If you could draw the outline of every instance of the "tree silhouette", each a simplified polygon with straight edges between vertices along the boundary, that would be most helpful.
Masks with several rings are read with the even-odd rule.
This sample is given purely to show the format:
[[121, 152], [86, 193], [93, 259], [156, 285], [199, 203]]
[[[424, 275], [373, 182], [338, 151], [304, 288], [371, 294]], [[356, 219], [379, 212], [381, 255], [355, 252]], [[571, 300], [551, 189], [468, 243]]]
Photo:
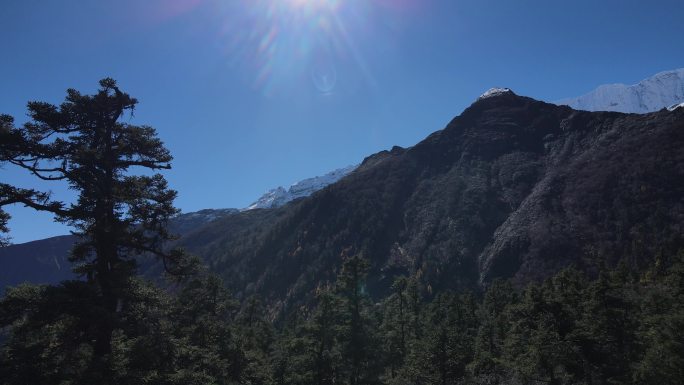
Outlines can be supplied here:
[[[191, 264], [180, 250], [164, 251], [165, 245], [173, 238], [166, 229], [167, 221], [179, 211], [172, 205], [177, 193], [169, 188], [163, 176], [151, 172], [170, 168], [171, 156], [152, 127], [132, 125], [124, 121], [125, 114], [132, 116], [137, 100], [120, 90], [112, 78], [100, 80], [100, 88], [95, 95], [84, 95], [73, 89], [68, 89], [65, 101], [59, 106], [43, 102], [28, 102], [29, 121], [19, 128], [14, 128], [12, 117], [2, 116], [2, 147], [0, 160], [25, 170], [39, 180], [65, 183], [78, 194], [74, 202], [55, 201], [48, 192], [19, 188], [5, 184], [0, 185], [0, 207], [17, 202], [33, 209], [53, 213], [56, 220], [73, 227], [79, 240], [70, 257], [75, 264], [74, 270], [84, 277], [96, 296], [89, 327], [93, 334], [93, 370], [106, 377], [106, 362], [112, 351], [112, 332], [120, 326], [119, 314], [126, 301], [131, 279], [136, 273], [137, 257], [143, 255], [159, 256], [168, 272], [182, 275]], [[3, 213], [0, 217], [2, 230], [7, 216]]]

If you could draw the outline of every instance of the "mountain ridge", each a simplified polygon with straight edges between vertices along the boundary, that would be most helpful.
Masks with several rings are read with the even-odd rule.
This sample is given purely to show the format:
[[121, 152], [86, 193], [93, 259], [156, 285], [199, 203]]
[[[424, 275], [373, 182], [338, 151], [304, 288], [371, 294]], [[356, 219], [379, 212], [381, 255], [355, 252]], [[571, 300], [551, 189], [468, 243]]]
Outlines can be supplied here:
[[279, 207], [293, 200], [308, 196], [317, 191], [337, 181], [354, 171], [359, 165], [351, 165], [345, 167], [336, 169], [323, 175], [304, 179], [294, 183], [287, 189], [282, 186], [277, 187], [268, 191], [247, 207], [241, 210], [251, 210], [261, 208], [274, 208]]
[[[345, 254], [364, 254], [370, 261], [369, 291], [378, 297], [387, 292], [395, 275], [418, 274], [434, 290], [445, 288], [478, 289], [495, 278], [511, 278], [518, 283], [538, 281], [571, 264], [594, 274], [603, 263], [610, 266], [627, 257], [638, 267], [657, 250], [680, 247], [684, 208], [679, 200], [684, 191], [676, 181], [684, 177], [684, 160], [678, 146], [684, 146], [683, 109], [640, 115], [579, 111], [506, 92], [476, 101], [446, 126], [412, 147], [384, 151], [367, 157], [353, 174], [301, 200], [270, 212], [268, 220], [249, 221], [246, 217], [238, 234], [221, 233], [219, 229], [231, 227], [239, 215], [226, 218], [203, 229], [221, 235], [204, 246], [186, 237], [188, 248], [203, 256], [214, 271], [219, 271], [239, 295], [261, 294], [282, 311], [310, 294], [320, 282], [331, 282]], [[642, 223], [651, 223], [651, 234], [647, 234]]]
[[602, 85], [582, 96], [560, 100], [555, 104], [566, 105], [579, 110], [596, 111], [611, 111], [627, 113], [647, 113], [674, 106], [684, 102], [684, 68], [660, 72], [633, 85], [617, 84], [610, 84]]
[[444, 289], [480, 289], [496, 278], [509, 278], [518, 284], [539, 281], [570, 265], [593, 274], [603, 265], [613, 266], [623, 259], [638, 268], [658, 253], [683, 247], [684, 207], [682, 203], [684, 172], [684, 109], [664, 110], [643, 115], [581, 111], [520, 96], [510, 91], [479, 99], [443, 128], [410, 148], [397, 147], [368, 156], [354, 172], [303, 199], [298, 199], [278, 208], [250, 210], [218, 216], [212, 221], [190, 228], [179, 241], [179, 245], [202, 257], [212, 271], [219, 273], [238, 297], [260, 294], [276, 316], [312, 298], [317, 286], [333, 280], [345, 255], [362, 254], [371, 262], [368, 290], [375, 298], [385, 295], [397, 275], [416, 275], [435, 292]]

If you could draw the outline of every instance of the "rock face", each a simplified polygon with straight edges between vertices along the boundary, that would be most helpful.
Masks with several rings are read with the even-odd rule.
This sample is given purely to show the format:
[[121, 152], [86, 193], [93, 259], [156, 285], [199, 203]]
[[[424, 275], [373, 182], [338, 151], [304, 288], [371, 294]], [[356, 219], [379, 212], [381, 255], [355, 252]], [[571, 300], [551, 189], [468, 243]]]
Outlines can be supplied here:
[[628, 113], [648, 113], [680, 104], [684, 102], [684, 68], [659, 73], [634, 85], [614, 84], [600, 86], [596, 90], [579, 97], [566, 99], [556, 102], [561, 105], [567, 105], [575, 109], [591, 111], [614, 111]]
[[443, 288], [477, 288], [497, 277], [510, 278], [519, 283], [542, 279], [570, 264], [594, 274], [602, 264], [614, 265], [621, 259], [637, 267], [645, 265], [657, 252], [670, 252], [684, 246], [684, 108], [641, 115], [606, 112], [587, 112], [541, 102], [506, 91], [493, 93], [478, 100], [444, 128], [409, 149], [397, 147], [368, 157], [351, 175], [303, 199], [259, 215], [237, 214], [215, 222], [182, 241], [207, 261], [214, 270], [221, 273], [237, 294], [262, 293], [275, 307], [286, 308], [311, 294], [320, 282], [333, 280], [343, 254], [362, 253], [371, 261], [370, 293], [382, 297], [397, 274], [418, 274], [434, 291]]

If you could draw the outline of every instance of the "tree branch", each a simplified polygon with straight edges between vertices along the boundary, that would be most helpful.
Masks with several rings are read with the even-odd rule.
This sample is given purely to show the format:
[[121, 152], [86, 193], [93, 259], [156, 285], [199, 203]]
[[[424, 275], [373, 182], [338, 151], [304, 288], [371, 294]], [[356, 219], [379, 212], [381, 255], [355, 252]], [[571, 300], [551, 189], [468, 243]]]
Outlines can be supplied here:
[[71, 210], [64, 210], [62, 202], [49, 202], [49, 194], [36, 191], [35, 190], [19, 189], [9, 185], [4, 184], [0, 184], [0, 207], [7, 205], [19, 203], [39, 211], [45, 211], [53, 213], [60, 216], [67, 216], [71, 214]]

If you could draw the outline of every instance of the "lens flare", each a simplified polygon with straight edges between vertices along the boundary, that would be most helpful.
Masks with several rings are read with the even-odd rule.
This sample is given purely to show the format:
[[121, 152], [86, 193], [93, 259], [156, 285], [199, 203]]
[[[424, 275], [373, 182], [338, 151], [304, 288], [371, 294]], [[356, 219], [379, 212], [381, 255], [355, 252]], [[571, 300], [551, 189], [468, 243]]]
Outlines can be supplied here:
[[217, 18], [225, 17], [221, 31], [222, 45], [229, 62], [252, 74], [253, 86], [268, 95], [302, 89], [302, 82], [306, 82], [310, 90], [327, 95], [335, 93], [344, 83], [345, 76], [352, 68], [363, 76], [366, 82], [373, 85], [374, 78], [365, 60], [364, 50], [359, 48], [370, 37], [381, 35], [378, 31], [388, 26], [380, 21], [379, 15], [386, 15], [390, 4], [402, 4], [418, 0], [399, 0], [395, 3], [384, 0], [235, 0], [231, 1], [215, 1]]
[[315, 87], [321, 94], [328, 95], [332, 94], [337, 82], [337, 72], [331, 56], [327, 53], [320, 53], [315, 56], [312, 65], [311, 63], [310, 73], [311, 79]]
[[283, 0], [291, 5], [291, 6], [303, 8], [305, 7], [314, 8], [325, 8], [332, 9], [336, 8], [339, 4], [339, 0]]

